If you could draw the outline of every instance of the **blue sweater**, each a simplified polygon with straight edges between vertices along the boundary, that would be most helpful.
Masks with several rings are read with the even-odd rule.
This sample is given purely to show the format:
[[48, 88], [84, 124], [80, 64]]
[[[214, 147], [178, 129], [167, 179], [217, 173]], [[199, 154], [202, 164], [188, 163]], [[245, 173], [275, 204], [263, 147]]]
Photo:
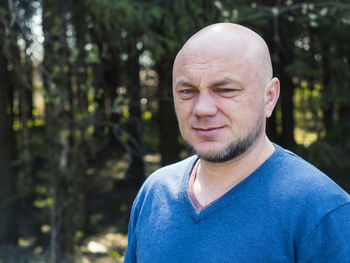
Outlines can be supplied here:
[[194, 207], [188, 194], [188, 181], [191, 170], [198, 157], [193, 156], [181, 162], [159, 169], [148, 178], [140, 190], [133, 204], [129, 226], [128, 246], [124, 263], [145, 262], [149, 263], [166, 262], [257, 262], [261, 263], [286, 262], [350, 262], [350, 196], [325, 175], [310, 164], [294, 154], [276, 145], [276, 151], [256, 171], [208, 207], [199, 212]]

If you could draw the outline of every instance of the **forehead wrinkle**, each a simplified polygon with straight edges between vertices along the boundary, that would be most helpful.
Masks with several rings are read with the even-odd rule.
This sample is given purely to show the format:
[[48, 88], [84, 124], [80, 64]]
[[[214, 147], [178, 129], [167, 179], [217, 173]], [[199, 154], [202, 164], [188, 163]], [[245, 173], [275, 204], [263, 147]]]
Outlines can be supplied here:
[[196, 86], [190, 82], [183, 79], [181, 79], [177, 81], [176, 80], [175, 87], [176, 88], [180, 86], [183, 87], [189, 87], [196, 88]]
[[[213, 54], [207, 52], [207, 54], [195, 54], [187, 52], [185, 52], [179, 55], [179, 63], [183, 68], [187, 69], [206, 70], [211, 68], [213, 64], [220, 62], [220, 58], [219, 56], [211, 55]], [[202, 52], [198, 52], [197, 50], [197, 53], [204, 53]]]
[[[210, 64], [205, 57], [200, 57], [196, 55], [187, 54], [179, 53], [174, 63], [173, 70], [173, 85], [174, 87], [178, 86], [177, 78], [180, 77], [180, 81], [183, 80], [189, 83], [193, 86], [199, 86], [201, 82], [206, 80], [206, 71], [211, 68]], [[181, 73], [180, 74], [175, 73]]]

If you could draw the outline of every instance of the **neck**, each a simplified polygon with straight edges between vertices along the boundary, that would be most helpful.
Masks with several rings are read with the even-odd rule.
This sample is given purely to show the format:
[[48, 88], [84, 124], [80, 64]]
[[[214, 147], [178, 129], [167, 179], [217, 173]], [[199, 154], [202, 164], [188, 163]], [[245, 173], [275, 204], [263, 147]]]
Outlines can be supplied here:
[[221, 196], [250, 175], [252, 173], [274, 152], [274, 146], [265, 135], [256, 142], [254, 143], [248, 151], [238, 158], [222, 163], [214, 163], [201, 160], [197, 173], [196, 181], [194, 185], [194, 191], [201, 204], [204, 205], [213, 201]]

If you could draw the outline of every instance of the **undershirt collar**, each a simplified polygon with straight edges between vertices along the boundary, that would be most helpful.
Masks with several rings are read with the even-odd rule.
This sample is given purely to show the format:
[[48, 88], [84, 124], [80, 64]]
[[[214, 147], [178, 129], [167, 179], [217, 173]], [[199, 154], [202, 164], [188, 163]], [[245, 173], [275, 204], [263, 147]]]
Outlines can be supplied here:
[[197, 173], [198, 168], [200, 163], [200, 159], [198, 159], [193, 168], [191, 172], [188, 184], [188, 191], [191, 201], [195, 208], [199, 211], [201, 211], [212, 204], [212, 203], [216, 201], [217, 199], [214, 200], [205, 206], [204, 206], [201, 204], [200, 203], [196, 197], [194, 191], [194, 183], [196, 179]]

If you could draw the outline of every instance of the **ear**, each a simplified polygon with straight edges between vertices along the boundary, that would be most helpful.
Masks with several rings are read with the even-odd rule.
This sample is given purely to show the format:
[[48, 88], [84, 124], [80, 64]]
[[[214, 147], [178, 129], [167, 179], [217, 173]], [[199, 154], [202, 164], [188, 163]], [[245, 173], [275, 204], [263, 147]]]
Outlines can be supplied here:
[[265, 96], [265, 117], [268, 118], [272, 115], [273, 110], [276, 104], [279, 97], [280, 89], [280, 83], [278, 79], [279, 78], [272, 78], [265, 87], [264, 98]]

